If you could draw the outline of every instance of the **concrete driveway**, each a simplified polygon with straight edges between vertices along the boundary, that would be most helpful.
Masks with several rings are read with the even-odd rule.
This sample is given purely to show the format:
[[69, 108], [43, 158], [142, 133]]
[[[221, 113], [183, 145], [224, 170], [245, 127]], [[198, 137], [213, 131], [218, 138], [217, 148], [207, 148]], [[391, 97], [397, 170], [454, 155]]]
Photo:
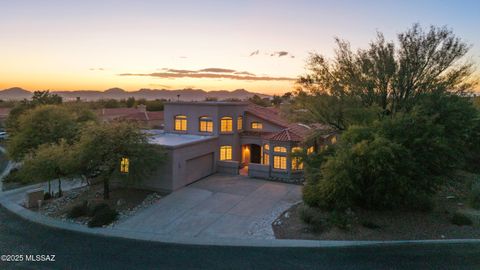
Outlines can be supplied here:
[[174, 192], [162, 199], [157, 203], [120, 223], [115, 226], [117, 228], [149, 233], [155, 233], [187, 237], [203, 237], [207, 238], [218, 237], [250, 239], [274, 239], [271, 224], [281, 213], [297, 202], [301, 200], [301, 186], [290, 184], [272, 182], [240, 176], [215, 174]]

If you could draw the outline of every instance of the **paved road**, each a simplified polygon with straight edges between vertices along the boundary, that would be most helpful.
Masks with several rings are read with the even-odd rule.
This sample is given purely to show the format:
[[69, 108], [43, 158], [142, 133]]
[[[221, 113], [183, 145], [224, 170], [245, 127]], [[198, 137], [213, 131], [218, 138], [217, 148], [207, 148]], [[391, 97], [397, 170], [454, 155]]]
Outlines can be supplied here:
[[0, 262], [0, 269], [290, 269], [456, 269], [480, 269], [480, 244], [470, 244], [440, 245], [436, 244], [422, 245], [400, 245], [345, 248], [268, 248], [224, 247], [197, 246], [165, 244], [94, 236], [48, 228], [37, 224], [28, 222], [0, 207], [0, 254], [56, 254], [56, 262]]

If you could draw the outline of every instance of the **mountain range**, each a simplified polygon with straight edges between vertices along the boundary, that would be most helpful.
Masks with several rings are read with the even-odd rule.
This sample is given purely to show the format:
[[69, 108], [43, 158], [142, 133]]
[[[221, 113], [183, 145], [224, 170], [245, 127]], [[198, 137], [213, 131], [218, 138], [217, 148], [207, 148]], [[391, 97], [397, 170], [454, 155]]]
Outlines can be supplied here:
[[[157, 99], [176, 100], [178, 99], [178, 95], [180, 95], [179, 99], [183, 101], [199, 101], [204, 100], [207, 98], [216, 98], [220, 100], [235, 98], [236, 99], [245, 99], [257, 95], [263, 98], [269, 97], [269, 95], [251, 92], [244, 89], [238, 89], [233, 91], [223, 90], [207, 91], [200, 89], [180, 89], [176, 90], [156, 89], [140, 89], [136, 91], [129, 91], [119, 88], [112, 88], [104, 91], [92, 90], [56, 91], [51, 91], [49, 92], [57, 94], [65, 100], [74, 100], [78, 98], [82, 100], [116, 99], [124, 99], [130, 97], [137, 99], [143, 98], [149, 100]], [[1, 90], [0, 91], [0, 100], [19, 100], [31, 98], [33, 92], [17, 87]]]

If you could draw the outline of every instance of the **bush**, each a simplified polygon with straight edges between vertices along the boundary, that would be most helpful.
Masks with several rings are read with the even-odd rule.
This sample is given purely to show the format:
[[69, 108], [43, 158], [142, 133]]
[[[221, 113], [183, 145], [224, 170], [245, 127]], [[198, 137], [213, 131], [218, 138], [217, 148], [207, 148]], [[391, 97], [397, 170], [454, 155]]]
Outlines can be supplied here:
[[476, 209], [480, 209], [480, 184], [479, 182], [475, 182], [477, 183], [472, 184], [471, 190], [468, 197], [468, 202], [471, 207]]
[[458, 212], [456, 212], [451, 219], [451, 223], [458, 226], [462, 226], [467, 225], [469, 226], [473, 224], [472, 220], [470, 218], [463, 214]]
[[324, 219], [321, 214], [321, 210], [306, 206], [302, 206], [300, 210], [300, 218], [307, 224], [311, 227], [314, 232], [319, 232], [323, 230], [324, 226]]
[[52, 196], [49, 192], [45, 192], [44, 195], [44, 200], [49, 200], [53, 197]]
[[101, 227], [109, 224], [116, 220], [118, 216], [118, 212], [116, 210], [112, 209], [109, 207], [106, 207], [99, 209], [88, 223], [88, 227]]
[[329, 224], [343, 230], [348, 230], [351, 228], [353, 221], [353, 216], [351, 213], [339, 211], [332, 211], [329, 215], [328, 220]]
[[380, 229], [381, 227], [381, 226], [371, 221], [369, 221], [365, 220], [361, 222], [361, 225], [366, 228], [376, 230], [376, 229]]
[[68, 218], [77, 218], [82, 216], [86, 216], [88, 212], [88, 203], [89, 202], [85, 201], [84, 202], [71, 208], [67, 215]]
[[109, 205], [105, 203], [100, 203], [96, 205], [89, 208], [88, 215], [90, 217], [96, 216], [94, 215], [105, 208], [109, 208]]

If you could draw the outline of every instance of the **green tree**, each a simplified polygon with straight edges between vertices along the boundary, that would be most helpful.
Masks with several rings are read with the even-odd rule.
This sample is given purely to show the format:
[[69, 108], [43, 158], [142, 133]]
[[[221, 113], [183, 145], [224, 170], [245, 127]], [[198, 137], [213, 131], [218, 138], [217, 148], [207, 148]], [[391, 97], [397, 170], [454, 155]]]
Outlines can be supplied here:
[[[126, 122], [112, 122], [114, 123], [91, 124], [87, 125], [82, 131], [79, 141], [75, 146], [76, 157], [82, 165], [81, 170], [84, 174], [91, 175], [95, 175], [104, 182], [104, 198], [108, 200], [110, 189], [110, 182], [113, 178], [117, 177], [125, 179], [129, 183], [138, 181], [152, 174], [161, 164], [165, 157], [163, 150], [160, 146], [149, 144], [148, 139], [148, 135], [132, 123]], [[128, 173], [124, 174], [120, 173], [120, 165], [123, 158], [129, 159]]]
[[35, 91], [33, 94], [32, 99], [32, 103], [35, 105], [39, 105], [56, 104], [60, 104], [62, 103], [62, 99], [59, 95], [50, 93], [47, 89], [46, 91]]
[[65, 107], [57, 105], [45, 105], [43, 106], [39, 106], [26, 112], [19, 117], [18, 131], [12, 134], [7, 144], [8, 154], [15, 160], [19, 161], [28, 153], [33, 151], [39, 146], [43, 144], [53, 143], [57, 143], [62, 139], [66, 139], [70, 144], [76, 138], [78, 131], [78, 126], [75, 120], [75, 115], [65, 108]]
[[[464, 59], [470, 47], [447, 28], [431, 27], [426, 32], [417, 23], [411, 28], [398, 35], [398, 42], [386, 41], [382, 33], [378, 33], [377, 39], [371, 42], [368, 48], [353, 51], [347, 41], [336, 39], [337, 47], [334, 59], [330, 60], [319, 54], [312, 54], [307, 63], [307, 74], [297, 81], [301, 90], [312, 95], [324, 95], [336, 97], [335, 106], [348, 107], [352, 97], [359, 100], [360, 104], [365, 107], [377, 106], [382, 109], [382, 113], [386, 115], [413, 108], [419, 96], [426, 93], [441, 92], [462, 92], [471, 88], [477, 82], [471, 78], [474, 71], [472, 64]], [[348, 122], [343, 114], [336, 114], [336, 120], [329, 122]], [[331, 109], [327, 106], [325, 110]]]
[[129, 97], [125, 102], [127, 107], [130, 108], [134, 107], [136, 105], [136, 101], [134, 97]]
[[161, 99], [158, 99], [154, 100], [148, 100], [146, 103], [146, 110], [149, 111], [163, 111], [164, 109], [164, 101], [160, 100]]
[[60, 198], [62, 195], [62, 187], [61, 182], [62, 178], [71, 177], [79, 174], [79, 165], [78, 161], [74, 155], [71, 145], [64, 140], [62, 140], [57, 144], [44, 144], [39, 146], [34, 152], [27, 156], [21, 169], [22, 176], [28, 178], [32, 181], [43, 181], [48, 180], [48, 190], [51, 195], [51, 180], [57, 179], [58, 183], [58, 194]]
[[276, 106], [280, 105], [283, 101], [281, 97], [277, 95], [273, 95], [271, 102], [274, 106]]
[[269, 106], [271, 104], [268, 100], [264, 99], [263, 99], [259, 96], [255, 94], [250, 99], [249, 97], [249, 101], [257, 105], [265, 107]]

